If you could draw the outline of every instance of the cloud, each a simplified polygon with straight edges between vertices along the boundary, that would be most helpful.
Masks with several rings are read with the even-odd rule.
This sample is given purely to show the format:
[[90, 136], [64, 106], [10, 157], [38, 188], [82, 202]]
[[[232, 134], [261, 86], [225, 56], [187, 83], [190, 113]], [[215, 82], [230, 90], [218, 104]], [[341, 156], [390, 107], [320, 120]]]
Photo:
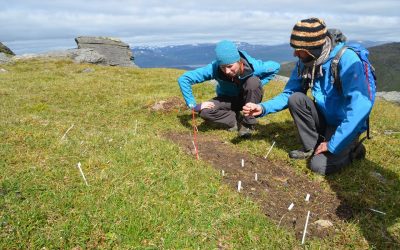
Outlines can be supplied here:
[[228, 1], [224, 0], [182, 1], [173, 0], [169, 1], [141, 0], [134, 1], [122, 0], [107, 1], [93, 0], [80, 1], [74, 0], [64, 1], [44, 0], [40, 1], [28, 0], [14, 0], [7, 3], [0, 3], [2, 7], [0, 11], [1, 38], [2, 42], [15, 43], [20, 41], [37, 40], [61, 41], [74, 38], [81, 35], [107, 36], [118, 37], [132, 45], [155, 44], [180, 44], [192, 42], [215, 42], [224, 38], [253, 43], [270, 44], [287, 43], [293, 25], [298, 20], [312, 16], [316, 16], [324, 18], [328, 26], [342, 29], [350, 39], [365, 40], [400, 41], [400, 35], [397, 31], [400, 20], [398, 12], [400, 4], [397, 0], [376, 2], [339, 0], [334, 2], [330, 1], [314, 0], [299, 2], [287, 0], [257, 1], [253, 0], [243, 1], [234, 0]]

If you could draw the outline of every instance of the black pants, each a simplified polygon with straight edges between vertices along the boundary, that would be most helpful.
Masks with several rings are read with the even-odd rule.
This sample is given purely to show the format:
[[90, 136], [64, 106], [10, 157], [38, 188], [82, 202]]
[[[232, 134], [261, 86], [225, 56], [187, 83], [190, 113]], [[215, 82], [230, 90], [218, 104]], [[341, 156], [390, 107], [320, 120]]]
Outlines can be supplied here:
[[203, 109], [200, 113], [200, 115], [203, 119], [229, 127], [234, 127], [238, 122], [242, 122], [246, 125], [253, 125], [257, 123], [256, 118], [252, 116], [244, 117], [242, 121], [237, 121], [238, 117], [237, 115], [242, 109], [245, 104], [249, 102], [256, 103], [261, 103], [263, 95], [263, 91], [260, 79], [258, 77], [252, 76], [247, 79], [239, 96], [235, 97], [223, 96], [218, 96], [208, 101], [215, 103], [215, 109]]
[[[300, 139], [303, 145], [303, 149], [306, 151], [314, 149], [323, 141], [329, 141], [331, 137], [336, 131], [336, 127], [328, 126], [327, 127], [325, 119], [323, 116], [318, 110], [314, 102], [306, 95], [300, 92], [296, 92], [290, 96], [288, 104], [289, 110], [293, 118], [299, 134]], [[352, 159], [351, 154], [354, 149], [358, 144], [358, 135], [350, 144], [337, 154], [333, 154], [328, 151], [324, 153], [313, 156], [310, 161], [310, 167], [313, 171], [324, 175], [336, 172], [346, 165], [350, 164]]]

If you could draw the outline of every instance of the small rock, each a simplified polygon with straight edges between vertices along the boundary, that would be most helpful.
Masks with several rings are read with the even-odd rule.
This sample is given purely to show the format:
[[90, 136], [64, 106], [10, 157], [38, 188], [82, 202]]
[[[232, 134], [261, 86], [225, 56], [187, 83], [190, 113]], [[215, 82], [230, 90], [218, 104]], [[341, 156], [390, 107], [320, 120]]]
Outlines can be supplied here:
[[151, 109], [155, 111], [164, 110], [164, 103], [166, 103], [166, 101], [160, 101], [158, 102], [154, 105], [153, 105]]
[[4, 64], [9, 63], [11, 62], [11, 58], [7, 55], [4, 53], [0, 53], [0, 64]]
[[257, 189], [255, 188], [251, 188], [251, 191], [255, 191]]
[[8, 71], [2, 68], [0, 68], [0, 73], [6, 73]]
[[283, 182], [283, 183], [288, 181], [289, 178], [287, 177], [282, 177], [276, 176], [272, 178], [278, 181]]
[[375, 178], [379, 180], [381, 183], [385, 183], [387, 182], [386, 180], [380, 173], [373, 171], [374, 172], [370, 172], [370, 175]]
[[386, 135], [399, 134], [400, 132], [398, 131], [389, 130], [385, 130], [384, 133]]
[[333, 223], [331, 221], [327, 220], [318, 220], [314, 222], [315, 223], [312, 223], [316, 225], [318, 229], [325, 229], [333, 226]]
[[86, 69], [82, 70], [82, 73], [88, 73], [96, 71], [95, 70], [91, 68], [84, 68]]

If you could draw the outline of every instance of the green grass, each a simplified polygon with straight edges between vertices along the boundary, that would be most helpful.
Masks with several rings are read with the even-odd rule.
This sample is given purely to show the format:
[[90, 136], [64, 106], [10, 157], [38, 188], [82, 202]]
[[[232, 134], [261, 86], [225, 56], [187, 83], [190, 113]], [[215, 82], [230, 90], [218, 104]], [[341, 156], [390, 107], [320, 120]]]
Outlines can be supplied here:
[[[154, 113], [147, 108], [157, 101], [181, 95], [176, 80], [182, 71], [170, 69], [138, 69], [74, 64], [68, 61], [51, 61], [31, 60], [3, 66], [8, 72], [0, 74], [0, 208], [0, 249], [74, 248], [197, 249], [288, 249], [301, 248], [300, 243], [290, 232], [277, 229], [275, 224], [268, 219], [254, 202], [240, 195], [222, 183], [218, 172], [205, 162], [197, 161], [160, 135], [167, 131], [189, 131], [182, 121], [189, 118], [191, 112], [169, 113]], [[400, 248], [400, 203], [399, 134], [383, 135], [384, 130], [400, 131], [400, 107], [389, 103], [378, 101], [372, 115], [371, 128], [375, 139], [365, 142], [368, 149], [367, 160], [354, 164], [339, 174], [325, 179], [310, 172], [303, 161], [293, 161], [287, 158], [287, 151], [298, 146], [290, 115], [287, 111], [260, 119], [260, 131], [249, 141], [236, 140], [234, 134], [217, 130], [202, 132], [230, 140], [238, 147], [263, 156], [274, 139], [278, 142], [270, 157], [290, 165], [299, 172], [319, 181], [329, 189], [333, 190], [347, 202], [360, 210], [334, 239], [307, 240], [307, 249], [354, 248]], [[207, 100], [215, 95], [211, 84], [204, 84], [193, 89], [198, 100]], [[274, 81], [266, 89], [265, 100], [278, 93], [284, 85]], [[79, 161], [90, 185], [86, 187], [76, 166]], [[385, 217], [365, 211], [366, 206], [387, 212]], [[81, 72], [88, 67], [94, 68], [95, 72], [85, 73]], [[73, 125], [63, 141], [61, 136]], [[383, 176], [383, 182], [375, 176]]]

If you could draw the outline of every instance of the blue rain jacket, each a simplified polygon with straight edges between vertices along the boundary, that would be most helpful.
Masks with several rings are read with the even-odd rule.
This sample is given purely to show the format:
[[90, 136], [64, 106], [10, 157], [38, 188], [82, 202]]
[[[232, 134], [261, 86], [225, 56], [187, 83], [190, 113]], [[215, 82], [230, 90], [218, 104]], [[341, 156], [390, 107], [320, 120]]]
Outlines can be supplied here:
[[[311, 93], [317, 106], [325, 118], [328, 125], [337, 127], [335, 132], [328, 143], [328, 149], [331, 153], [336, 154], [340, 152], [358, 135], [366, 130], [366, 120], [371, 111], [373, 103], [369, 98], [368, 86], [368, 82], [365, 75], [363, 65], [358, 56], [354, 51], [347, 49], [343, 55], [338, 65], [338, 69], [342, 83], [342, 92], [338, 91], [337, 87], [333, 86], [333, 77], [330, 71], [330, 65], [332, 60], [338, 51], [342, 48], [344, 44], [340, 42], [331, 52], [328, 59], [322, 66], [323, 76], [315, 79], [314, 85], [311, 89]], [[299, 63], [292, 72], [291, 76], [282, 93], [268, 101], [261, 103], [263, 110], [261, 116], [280, 111], [288, 107], [288, 100], [291, 94], [295, 92], [303, 92], [301, 76], [298, 76], [298, 67], [304, 67], [303, 63]]]
[[[238, 85], [231, 81], [226, 81], [219, 69], [218, 63], [214, 60], [213, 62], [203, 67], [190, 71], [188, 71], [178, 78], [178, 82], [183, 96], [188, 107], [195, 107], [197, 103], [193, 95], [192, 89], [192, 85], [213, 79], [217, 81], [216, 90], [217, 96], [238, 96], [242, 87], [243, 86]], [[247, 61], [252, 69], [251, 73], [239, 78], [242, 84], [244, 83], [247, 78], [253, 75], [259, 77], [263, 86], [267, 84], [270, 80], [274, 78], [280, 68], [280, 64], [273, 61], [269, 61], [263, 62], [252, 57], [243, 51], [239, 51], [240, 56]]]

